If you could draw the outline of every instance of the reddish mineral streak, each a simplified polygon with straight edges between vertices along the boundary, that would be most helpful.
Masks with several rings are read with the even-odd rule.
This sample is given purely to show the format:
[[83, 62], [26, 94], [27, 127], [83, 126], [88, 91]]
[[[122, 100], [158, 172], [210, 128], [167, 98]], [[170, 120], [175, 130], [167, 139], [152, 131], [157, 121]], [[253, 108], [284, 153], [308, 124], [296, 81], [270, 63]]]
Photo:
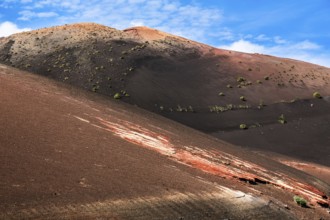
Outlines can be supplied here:
[[247, 161], [244, 161], [232, 155], [215, 150], [209, 151], [194, 147], [176, 147], [171, 143], [169, 138], [132, 123], [125, 121], [121, 121], [117, 123], [110, 122], [98, 117], [96, 119], [103, 125], [102, 129], [109, 131], [127, 141], [143, 147], [157, 152], [170, 158], [170, 159], [200, 170], [204, 172], [226, 178], [234, 178], [247, 181], [254, 183], [259, 182], [271, 184], [299, 195], [304, 196], [313, 202], [315, 202], [323, 206], [329, 206], [329, 202], [324, 193], [312, 186], [301, 183], [281, 173], [277, 173], [268, 171], [262, 167]]

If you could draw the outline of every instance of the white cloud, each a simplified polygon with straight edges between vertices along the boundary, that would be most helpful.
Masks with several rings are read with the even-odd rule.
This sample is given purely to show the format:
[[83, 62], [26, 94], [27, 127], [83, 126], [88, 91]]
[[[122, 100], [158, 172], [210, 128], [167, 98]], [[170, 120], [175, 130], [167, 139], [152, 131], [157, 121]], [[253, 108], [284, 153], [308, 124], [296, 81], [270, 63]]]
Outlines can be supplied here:
[[307, 40], [299, 42], [289, 42], [280, 38], [276, 38], [278, 39], [274, 39], [274, 44], [269, 46], [270, 45], [265, 45], [258, 43], [253, 43], [253, 42], [241, 39], [233, 42], [227, 45], [222, 45], [218, 47], [220, 48], [242, 52], [250, 53], [254, 53], [267, 54], [282, 57], [290, 58], [300, 60], [317, 64], [324, 66], [330, 67], [330, 54], [322, 53], [320, 52], [321, 46], [315, 43], [311, 42]]
[[0, 23], [0, 37], [4, 37], [8, 36], [12, 34], [26, 31], [30, 31], [32, 29], [28, 28], [21, 28], [23, 29], [18, 28], [16, 24], [12, 23], [13, 22], [5, 21], [7, 22]]
[[35, 15], [39, 18], [46, 18], [58, 16], [58, 14], [54, 12], [41, 12], [39, 13], [38, 13]]
[[27, 3], [31, 3], [34, 1], [32, 0], [2, 0], [0, 3], [0, 7], [7, 8], [12, 7], [10, 6], [14, 3], [19, 3], [23, 4]]
[[[18, 15], [19, 20], [34, 22], [38, 23], [41, 18], [43, 22], [48, 21], [48, 25], [58, 25], [77, 22], [94, 22], [120, 29], [124, 29], [133, 26], [147, 26], [195, 40], [207, 43], [213, 42], [223, 42], [223, 48], [252, 53], [260, 53], [303, 60], [329, 66], [329, 57], [321, 46], [313, 42], [307, 40], [298, 42], [291, 42], [279, 36], [268, 36], [262, 33], [254, 35], [247, 33], [236, 34], [230, 29], [222, 26], [223, 14], [222, 10], [212, 8], [193, 2], [199, 2], [194, 0], [189, 1], [175, 0], [87, 0], [1, 0], [0, 7], [17, 7]], [[20, 30], [16, 25], [14, 29]], [[229, 17], [227, 20], [234, 19]], [[268, 19], [267, 22], [273, 22]], [[33, 23], [33, 26], [38, 26]]]
[[260, 41], [268, 41], [272, 39], [263, 34], [261, 34], [259, 35], [255, 38], [255, 40]]
[[275, 36], [274, 38], [274, 42], [277, 44], [282, 44], [287, 43], [287, 41], [283, 39], [279, 36]]
[[[183, 36], [195, 40], [202, 41], [206, 41], [213, 32], [217, 32], [214, 27], [221, 23], [223, 14], [221, 10], [210, 8], [193, 3], [184, 3], [179, 0], [91, 0], [87, 1], [77, 0], [34, 0], [30, 2], [30, 0], [15, 0], [18, 1], [25, 1], [25, 4], [21, 6], [18, 19], [25, 21], [37, 21], [38, 18], [52, 18], [49, 25], [58, 25], [77, 22], [94, 22], [120, 29], [124, 29], [131, 26], [142, 25], [147, 26]], [[224, 37], [229, 38], [230, 33], [224, 33]], [[16, 1], [14, 0], [4, 0], [7, 1]], [[212, 26], [214, 29], [210, 31]]]
[[264, 46], [257, 44], [252, 43], [252, 42], [241, 39], [241, 40], [236, 41], [228, 45], [224, 45], [220, 46], [220, 48], [237, 51], [249, 53], [263, 53], [266, 51]]
[[292, 47], [297, 49], [300, 50], [314, 50], [319, 49], [322, 47], [319, 45], [314, 43], [307, 40], [305, 40], [305, 41], [297, 43], [293, 45], [292, 46]]
[[142, 3], [146, 1], [147, 0], [128, 0], [129, 3]]
[[136, 20], [134, 20], [130, 22], [130, 26], [134, 27], [139, 26], [145, 26], [145, 25], [143, 21]]
[[175, 11], [177, 7], [178, 6], [174, 3], [170, 3], [172, 4], [165, 4], [164, 6], [164, 10], [167, 11]]
[[57, 17], [58, 15], [57, 13], [53, 12], [39, 12], [37, 13], [29, 10], [26, 10], [19, 12], [20, 16], [18, 19], [19, 20], [27, 21], [32, 19], [33, 18], [44, 18]]

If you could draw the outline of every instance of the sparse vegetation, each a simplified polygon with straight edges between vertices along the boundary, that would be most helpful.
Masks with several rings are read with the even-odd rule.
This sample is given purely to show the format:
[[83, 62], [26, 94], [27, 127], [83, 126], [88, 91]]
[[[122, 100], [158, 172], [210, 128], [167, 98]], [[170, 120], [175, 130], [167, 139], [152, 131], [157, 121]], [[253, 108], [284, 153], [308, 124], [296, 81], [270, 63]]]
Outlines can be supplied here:
[[237, 80], [238, 83], [245, 82], [247, 80], [243, 77], [238, 77]]
[[221, 96], [225, 96], [226, 95], [222, 92], [221, 92], [217, 95]]
[[235, 107], [231, 104], [227, 104], [226, 107], [228, 110], [231, 110]]
[[307, 207], [307, 201], [301, 197], [297, 196], [294, 196], [293, 198], [296, 203], [300, 206], [303, 207]]
[[270, 79], [270, 77], [268, 76], [266, 76], [265, 75], [264, 80], [266, 80], [266, 81]]
[[188, 111], [191, 112], [195, 112], [195, 111], [192, 106], [188, 106]]
[[246, 130], [248, 128], [246, 124], [240, 124], [239, 128], [243, 130]]
[[244, 96], [240, 96], [240, 100], [242, 101], [246, 101], [246, 98]]
[[260, 100], [259, 103], [258, 108], [261, 109], [266, 106], [267, 105], [265, 105], [263, 100]]
[[134, 69], [135, 68], [132, 67], [128, 68], [128, 72], [129, 70], [130, 72], [134, 70]]
[[179, 105], [177, 105], [176, 111], [179, 112], [188, 112], [188, 108], [184, 107], [182, 107]]
[[313, 95], [314, 99], [315, 98], [321, 99], [322, 97], [320, 93], [318, 92], [314, 92]]
[[236, 108], [241, 109], [248, 109], [251, 107], [249, 105], [245, 104], [244, 105], [240, 105], [236, 106]]
[[260, 123], [257, 122], [249, 126], [249, 128], [253, 128], [262, 127]]
[[281, 114], [278, 119], [278, 122], [282, 124], [286, 124], [287, 122], [285, 117], [284, 114]]
[[99, 90], [100, 86], [97, 84], [93, 84], [92, 89], [93, 92], [97, 92]]
[[228, 88], [233, 88], [232, 85], [228, 84], [227, 87]]
[[210, 112], [221, 113], [221, 112], [225, 112], [231, 110], [241, 110], [248, 109], [252, 106], [246, 104], [240, 105], [226, 104], [228, 105], [222, 106], [215, 105], [213, 106], [209, 106], [209, 108]]
[[115, 98], [113, 99], [120, 99], [121, 98], [121, 94], [120, 93], [116, 93], [113, 97]]
[[225, 106], [220, 106], [214, 105], [216, 106], [210, 106], [209, 108], [211, 113], [212, 112], [217, 112], [215, 113], [223, 112], [227, 112], [225, 111], [231, 110], [233, 109], [233, 105], [232, 104], [228, 104]]

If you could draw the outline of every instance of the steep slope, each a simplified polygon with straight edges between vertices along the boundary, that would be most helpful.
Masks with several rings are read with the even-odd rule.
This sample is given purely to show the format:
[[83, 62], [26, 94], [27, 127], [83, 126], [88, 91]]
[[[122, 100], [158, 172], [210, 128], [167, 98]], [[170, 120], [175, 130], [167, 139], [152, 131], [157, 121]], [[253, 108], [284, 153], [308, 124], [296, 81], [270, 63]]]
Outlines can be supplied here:
[[[7, 219], [148, 219], [152, 218], [167, 219], [217, 219], [221, 218], [236, 219], [299, 219], [303, 216], [310, 219], [327, 218], [327, 209], [321, 208], [329, 206], [330, 186], [313, 177], [276, 162], [227, 143], [216, 140], [208, 136], [161, 117], [128, 105], [100, 97], [71, 87], [67, 87], [39, 76], [20, 71], [1, 65], [0, 70], [0, 148], [1, 156], [0, 219]], [[308, 202], [309, 209], [299, 207], [292, 199], [293, 195], [303, 196]]]
[[[326, 135], [330, 126], [327, 97], [330, 93], [330, 69], [299, 61], [257, 54], [248, 54], [218, 49], [145, 27], [132, 28], [121, 31], [100, 25], [87, 23], [48, 28], [15, 35], [0, 40], [0, 62], [77, 86], [92, 91], [109, 96], [119, 98], [123, 101], [157, 113], [236, 144], [265, 151], [275, 152], [330, 166], [329, 162], [330, 138]], [[288, 123], [282, 126], [277, 122], [282, 113]], [[315, 101], [312, 95], [318, 91], [325, 99]], [[239, 129], [240, 124], [246, 124], [250, 129], [246, 132]], [[314, 130], [309, 132], [311, 123]]]

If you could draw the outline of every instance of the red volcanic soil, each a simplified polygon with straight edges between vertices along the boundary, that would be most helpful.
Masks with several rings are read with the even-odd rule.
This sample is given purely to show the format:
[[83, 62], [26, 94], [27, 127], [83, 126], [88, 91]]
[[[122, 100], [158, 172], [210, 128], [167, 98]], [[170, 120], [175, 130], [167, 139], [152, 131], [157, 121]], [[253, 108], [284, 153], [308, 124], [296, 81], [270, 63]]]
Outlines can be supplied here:
[[[330, 156], [329, 119], [330, 69], [304, 62], [258, 54], [248, 54], [218, 49], [212, 47], [146, 27], [134, 27], [122, 31], [96, 24], [84, 23], [42, 29], [13, 35], [7, 38], [0, 39], [0, 62], [12, 66], [58, 80], [77, 87], [92, 91], [112, 98], [116, 94], [121, 96], [121, 100], [156, 113], [245, 148], [279, 153], [302, 160], [329, 166]], [[323, 100], [313, 99], [313, 93], [317, 91], [321, 93]], [[283, 125], [278, 123], [278, 117], [283, 114], [287, 122]], [[249, 129], [243, 131], [239, 129], [240, 124], [246, 124]]]
[[[330, 69], [299, 61], [258, 54], [248, 54], [218, 49], [183, 38], [145, 27], [130, 28], [122, 31], [96, 24], [84, 23], [47, 28], [0, 38], [0, 62], [7, 66], [1, 66], [0, 83], [1, 110], [0, 116], [1, 175], [0, 210], [3, 218], [60, 218], [66, 219], [87, 217], [136, 218], [147, 219], [156, 216], [172, 219], [183, 217], [187, 219], [200, 219], [210, 215], [214, 219], [224, 218], [245, 219], [268, 219], [279, 215], [283, 219], [304, 216], [309, 219], [328, 216], [319, 206], [328, 206], [329, 185], [330, 138], [328, 134], [330, 127]], [[295, 194], [304, 197], [309, 203], [311, 209], [301, 209], [291, 200]], [[161, 115], [191, 127], [189, 128], [155, 115]], [[9, 66], [35, 73], [42, 76], [33, 75], [13, 69]], [[312, 98], [315, 91], [322, 95], [322, 99]], [[111, 99], [118, 97], [129, 105]], [[240, 129], [240, 124], [246, 124], [247, 129]], [[58, 82], [49, 81], [41, 76], [53, 79]], [[83, 90], [93, 91], [98, 94], [91, 94]], [[236, 198], [244, 198], [237, 203]], [[137, 106], [149, 111], [140, 110]], [[200, 133], [191, 128], [204, 132]]]
[[314, 176], [328, 183], [330, 182], [330, 168], [325, 166], [322, 166], [318, 164], [309, 163], [296, 161], [288, 160], [279, 160], [280, 162], [299, 170], [301, 170]]
[[[0, 95], [1, 101], [0, 116], [0, 149], [1, 153], [0, 214], [0, 219], [93, 219], [97, 218], [118, 219], [149, 219], [153, 218], [168, 219], [217, 219], [221, 218], [236, 219], [300, 219], [304, 217], [310, 219], [328, 218], [327, 209], [323, 208], [329, 205], [330, 185], [302, 172], [230, 144], [215, 139], [189, 128], [135, 107], [92, 94], [34, 75], [1, 65], [0, 70]], [[310, 208], [299, 207], [292, 199], [295, 194], [306, 199]]]

